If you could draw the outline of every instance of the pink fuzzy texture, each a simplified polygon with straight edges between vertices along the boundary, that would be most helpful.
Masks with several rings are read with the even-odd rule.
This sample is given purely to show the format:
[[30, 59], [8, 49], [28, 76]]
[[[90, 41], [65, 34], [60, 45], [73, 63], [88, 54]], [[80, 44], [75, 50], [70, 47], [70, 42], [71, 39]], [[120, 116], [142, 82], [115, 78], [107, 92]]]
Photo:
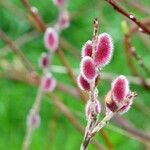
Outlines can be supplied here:
[[52, 75], [47, 74], [47, 75], [43, 77], [42, 82], [42, 90], [46, 92], [51, 92], [55, 89], [56, 85], [56, 80], [52, 77], [50, 76]]
[[79, 75], [77, 81], [79, 86], [81, 90], [84, 90], [89, 91], [90, 89], [90, 83], [85, 79], [84, 78], [82, 75]]
[[50, 27], [46, 29], [44, 36], [44, 43], [46, 48], [51, 51], [56, 51], [56, 50], [58, 47], [58, 41], [59, 39], [57, 31], [53, 28]]
[[86, 57], [82, 58], [80, 70], [82, 75], [87, 81], [91, 81], [91, 80], [95, 79], [96, 75], [97, 75], [96, 72], [96, 68], [94, 62], [92, 58], [88, 56], [84, 56]]
[[82, 48], [82, 52], [81, 53], [82, 57], [89, 56], [91, 57], [92, 55], [92, 41], [90, 40], [88, 40]]
[[113, 49], [112, 39], [110, 35], [106, 33], [101, 33], [103, 34], [100, 34], [98, 38], [98, 42], [97, 49], [95, 53], [95, 60], [94, 58], [95, 64], [96, 66], [101, 68], [108, 64], [110, 61], [112, 57]]
[[67, 11], [65, 11], [61, 13], [58, 20], [58, 25], [60, 29], [64, 29], [68, 27], [70, 23], [69, 20], [69, 15]]
[[125, 76], [122, 75], [118, 77], [113, 81], [111, 86], [112, 90], [112, 97], [114, 101], [119, 102], [123, 101], [126, 97], [129, 91], [129, 86], [128, 81]]
[[48, 67], [49, 61], [49, 59], [46, 53], [42, 53], [40, 60], [40, 62], [39, 63], [41, 68], [45, 68]]
[[53, 0], [53, 3], [57, 6], [61, 7], [64, 6], [65, 2], [65, 0]]

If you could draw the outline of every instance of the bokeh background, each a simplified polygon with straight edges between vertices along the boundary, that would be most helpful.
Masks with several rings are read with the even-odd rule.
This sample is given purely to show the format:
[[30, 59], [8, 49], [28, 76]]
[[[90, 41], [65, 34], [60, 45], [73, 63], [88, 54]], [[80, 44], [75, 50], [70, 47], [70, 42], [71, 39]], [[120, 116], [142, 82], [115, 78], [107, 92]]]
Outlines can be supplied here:
[[[103, 0], [68, 0], [67, 4], [71, 19], [70, 26], [61, 33], [61, 38], [60, 47], [63, 51], [67, 60], [74, 69], [79, 68], [81, 47], [86, 41], [92, 37], [93, 25], [93, 18], [98, 17], [100, 23], [99, 28], [99, 32], [107, 32], [112, 36], [114, 43], [114, 53], [113, 58], [110, 64], [104, 68], [103, 72], [115, 75], [122, 74], [129, 76], [133, 76], [127, 62], [123, 40], [124, 38], [124, 34], [122, 30], [121, 23], [125, 18], [114, 10], [108, 3]], [[0, 39], [0, 150], [20, 150], [23, 142], [26, 126], [26, 117], [35, 99], [37, 91], [37, 86], [33, 86], [27, 83], [10, 78], [12, 74], [8, 70], [15, 68], [19, 69], [23, 67], [19, 59], [11, 50], [4, 41]], [[46, 51], [43, 42], [43, 34], [36, 27], [32, 21], [27, 11], [20, 0], [0, 0], [0, 27], [16, 44], [24, 54], [36, 70], [41, 74], [41, 72], [38, 63], [39, 58], [42, 52]], [[78, 150], [80, 146], [83, 136], [72, 124], [58, 108], [53, 104], [53, 100], [44, 95], [40, 112], [41, 118], [41, 126], [34, 132], [31, 144], [31, 150]], [[131, 84], [131, 89], [137, 92], [138, 96], [133, 105], [132, 109], [122, 117], [131, 123], [129, 125], [144, 133], [150, 134], [150, 93], [149, 89], [145, 89], [142, 85]], [[114, 123], [112, 121], [105, 127], [105, 131], [112, 145], [114, 150], [140, 150], [149, 149], [147, 142], [142, 142], [127, 131]], [[76, 117], [84, 128], [86, 124], [84, 113], [84, 105], [79, 98], [57, 89], [53, 93], [61, 98], [60, 99]], [[150, 17], [150, 0], [138, 0], [134, 1], [126, 0], [121, 0], [117, 2], [129, 12], [132, 12], [135, 16], [141, 20]], [[54, 6], [51, 0], [30, 0], [31, 5], [38, 8], [39, 12], [47, 26], [55, 22], [58, 15], [58, 10], [56, 6]], [[132, 42], [137, 52], [142, 58], [146, 66], [150, 69], [150, 36], [137, 32], [132, 37]], [[66, 75], [59, 67], [63, 65], [57, 55], [54, 55], [53, 61], [54, 69], [53, 74], [57, 81], [72, 88], [75, 88], [67, 73]], [[104, 96], [110, 88], [110, 81], [101, 79], [99, 87], [99, 93], [100, 97]], [[136, 68], [145, 79], [149, 79], [150, 77], [138, 64], [134, 57], [132, 60], [136, 67]], [[100, 144], [109, 149], [101, 136], [96, 135], [96, 137]], [[90, 145], [89, 150], [94, 150], [95, 148], [91, 143]], [[128, 20], [127, 20], [130, 27], [134, 24]]]

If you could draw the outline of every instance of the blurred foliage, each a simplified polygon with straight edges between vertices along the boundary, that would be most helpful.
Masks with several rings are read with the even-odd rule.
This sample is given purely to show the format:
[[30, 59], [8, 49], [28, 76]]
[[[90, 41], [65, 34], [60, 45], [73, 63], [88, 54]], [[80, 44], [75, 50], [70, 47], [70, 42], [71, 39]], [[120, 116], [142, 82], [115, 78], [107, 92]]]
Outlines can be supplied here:
[[[68, 8], [71, 15], [72, 16], [71, 25], [67, 30], [63, 31], [62, 36], [77, 49], [79, 54], [83, 44], [90, 38], [92, 37], [92, 25], [93, 19], [96, 15], [100, 22], [100, 32], [107, 32], [112, 35], [114, 42], [114, 55], [110, 65], [104, 68], [104, 71], [120, 74], [131, 75], [130, 69], [128, 68], [127, 61], [125, 57], [123, 41], [123, 34], [121, 28], [121, 24], [123, 17], [112, 9], [104, 0], [68, 0]], [[20, 150], [24, 136], [26, 125], [26, 116], [36, 96], [37, 88], [26, 84], [8, 80], [0, 79], [0, 150]], [[83, 137], [72, 125], [63, 114], [59, 112], [48, 98], [44, 95], [41, 111], [41, 126], [34, 132], [33, 139], [31, 146], [31, 150], [41, 150], [45, 149], [62, 150], [78, 150]], [[0, 28], [4, 31], [14, 40], [15, 40], [36, 29], [31, 24], [27, 18], [27, 13], [21, 2], [17, 0], [2, 0], [0, 3]], [[108, 133], [109, 137], [113, 144], [115, 150], [126, 150], [127, 148], [131, 150], [140, 150], [144, 149], [143, 145], [131, 137], [127, 137], [122, 133], [121, 135], [118, 131], [123, 129], [114, 130], [119, 127], [114, 128], [111, 124], [106, 127], [106, 132]], [[40, 72], [38, 65], [38, 59], [42, 51], [46, 51], [43, 44], [43, 34], [39, 33], [39, 35], [34, 39], [24, 44], [20, 47], [22, 51], [35, 68]], [[53, 5], [51, 0], [30, 0], [31, 4], [39, 9], [39, 11], [45, 22], [48, 24], [54, 21], [57, 16], [58, 11], [56, 7]], [[129, 113], [125, 114], [125, 118], [129, 120], [140, 130], [150, 130], [150, 114], [147, 116], [134, 104]], [[77, 117], [84, 126], [86, 121], [84, 117], [84, 106], [77, 99], [59, 91], [54, 92], [58, 95]], [[137, 51], [142, 57], [146, 64], [146, 65], [150, 67], [150, 52], [141, 40], [140, 38], [135, 35], [132, 39]], [[149, 99], [150, 95], [149, 91], [147, 91], [142, 87], [134, 85], [131, 85], [131, 89], [137, 91], [138, 95], [137, 101], [149, 107], [150, 103]], [[65, 49], [65, 55], [72, 67], [79, 68], [80, 57], [78, 60], [74, 57]], [[103, 81], [99, 85], [100, 95], [101, 97], [110, 89], [110, 83]], [[16, 56], [11, 52], [6, 52], [0, 50], [0, 58], [7, 59], [10, 63]], [[72, 84], [72, 83], [67, 75], [58, 74], [54, 74], [58, 81], [64, 82], [64, 84]], [[133, 13], [142, 20], [145, 16], [135, 9], [126, 5], [123, 6], [128, 10]], [[150, 9], [150, 5], [149, 0], [144, 0], [140, 2], [146, 7]], [[58, 65], [62, 65], [56, 55], [53, 60], [53, 64]], [[4, 42], [0, 41], [0, 49], [5, 46]], [[137, 64], [138, 69], [146, 78], [146, 76]], [[104, 144], [103, 140], [98, 136], [100, 143]], [[91, 145], [89, 149], [93, 149], [95, 148]]]

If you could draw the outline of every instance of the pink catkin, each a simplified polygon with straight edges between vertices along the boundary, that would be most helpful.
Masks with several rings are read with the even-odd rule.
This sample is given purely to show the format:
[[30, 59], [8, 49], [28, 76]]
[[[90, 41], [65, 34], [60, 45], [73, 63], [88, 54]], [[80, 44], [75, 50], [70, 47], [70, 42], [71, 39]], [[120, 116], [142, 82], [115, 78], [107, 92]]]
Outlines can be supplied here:
[[43, 77], [42, 82], [42, 90], [46, 92], [51, 92], [55, 89], [56, 85], [56, 80], [52, 77], [50, 76], [52, 75], [47, 74], [47, 75]]
[[69, 27], [69, 23], [70, 25], [69, 20], [69, 15], [67, 11], [65, 11], [61, 13], [58, 20], [58, 25], [61, 30], [66, 28]]
[[88, 56], [84, 56], [86, 57], [82, 58], [80, 69], [82, 75], [87, 81], [91, 81], [91, 80], [95, 79], [96, 75], [97, 75], [96, 72], [96, 68], [94, 62], [92, 58]]
[[89, 56], [91, 57], [92, 55], [92, 41], [90, 40], [88, 40], [82, 48], [82, 52], [81, 53], [82, 57]]
[[82, 75], [79, 75], [77, 81], [79, 86], [81, 90], [84, 90], [89, 91], [90, 89], [90, 83], [87, 83], [89, 82], [85, 79], [84, 78]]
[[112, 91], [112, 97], [114, 101], [118, 102], [123, 101], [126, 97], [129, 91], [129, 88], [128, 81], [125, 76], [122, 75], [118, 77], [112, 82], [112, 87], [111, 85]]
[[57, 31], [53, 28], [50, 27], [46, 29], [44, 36], [44, 43], [46, 48], [51, 51], [56, 51], [56, 50], [58, 47], [58, 43], [59, 39]]
[[42, 53], [39, 63], [39, 64], [41, 68], [44, 68], [48, 67], [49, 63], [49, 59], [46, 53]]
[[103, 34], [100, 34], [98, 38], [98, 42], [97, 49], [95, 53], [95, 59], [94, 57], [95, 64], [96, 66], [101, 68], [108, 64], [110, 61], [112, 57], [113, 49], [112, 39], [110, 35], [106, 33], [101, 33]]

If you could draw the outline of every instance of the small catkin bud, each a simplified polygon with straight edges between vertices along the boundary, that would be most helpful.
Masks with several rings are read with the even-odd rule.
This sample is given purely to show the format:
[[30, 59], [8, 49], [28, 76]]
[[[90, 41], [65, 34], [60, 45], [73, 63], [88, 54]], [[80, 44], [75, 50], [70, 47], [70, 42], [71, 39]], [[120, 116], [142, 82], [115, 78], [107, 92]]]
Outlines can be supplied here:
[[124, 100], [129, 92], [129, 85], [128, 81], [126, 77], [122, 75], [121, 75], [115, 79], [112, 83], [111, 85], [112, 95], [113, 100], [117, 102], [120, 102]]
[[96, 72], [96, 68], [94, 62], [92, 58], [88, 56], [84, 56], [86, 57], [82, 58], [81, 64], [80, 68], [81, 74], [87, 81], [91, 81], [94, 80], [97, 74]]
[[111, 87], [111, 91], [109, 91], [105, 98], [106, 113], [107, 115], [110, 111], [115, 112], [117, 111], [118, 113], [122, 114], [128, 111], [130, 108], [132, 104], [133, 100], [133, 99], [138, 95], [134, 92], [129, 91], [129, 85], [128, 81], [125, 76], [121, 75], [115, 79], [112, 83]]
[[51, 92], [55, 89], [56, 85], [56, 81], [50, 74], [46, 74], [42, 79], [41, 83], [42, 81], [41, 85], [42, 83], [42, 90], [46, 92]]
[[42, 53], [41, 57], [40, 58], [39, 63], [40, 67], [44, 69], [44, 68], [48, 67], [49, 63], [49, 59], [46, 53]]
[[88, 101], [85, 108], [85, 112], [87, 120], [90, 119], [94, 118], [95, 116], [99, 115], [100, 111], [101, 111], [101, 107], [99, 101], [97, 100], [93, 101]]
[[103, 33], [98, 36], [98, 41], [97, 48], [95, 54], [94, 61], [96, 66], [100, 68], [101, 68], [108, 64], [110, 61], [112, 57], [113, 49], [112, 39], [110, 35], [106, 33]]
[[88, 40], [82, 48], [82, 52], [81, 53], [82, 57], [89, 56], [91, 57], [92, 55], [92, 41], [90, 40]]
[[69, 27], [70, 22], [69, 21], [69, 15], [67, 11], [63, 11], [60, 15], [58, 21], [58, 25], [61, 30], [66, 28]]
[[56, 6], [63, 7], [65, 3], [65, 0], [53, 0], [53, 2]]
[[58, 32], [53, 28], [50, 27], [46, 29], [44, 36], [44, 41], [45, 47], [49, 50], [53, 52], [54, 50], [55, 52], [58, 47], [58, 41], [59, 39]]
[[38, 128], [40, 124], [40, 119], [39, 115], [35, 113], [31, 110], [28, 116], [27, 117], [27, 125], [32, 128]]
[[90, 89], [90, 83], [85, 79], [84, 78], [82, 75], [79, 75], [77, 79], [77, 81], [78, 85], [81, 90], [89, 91]]

